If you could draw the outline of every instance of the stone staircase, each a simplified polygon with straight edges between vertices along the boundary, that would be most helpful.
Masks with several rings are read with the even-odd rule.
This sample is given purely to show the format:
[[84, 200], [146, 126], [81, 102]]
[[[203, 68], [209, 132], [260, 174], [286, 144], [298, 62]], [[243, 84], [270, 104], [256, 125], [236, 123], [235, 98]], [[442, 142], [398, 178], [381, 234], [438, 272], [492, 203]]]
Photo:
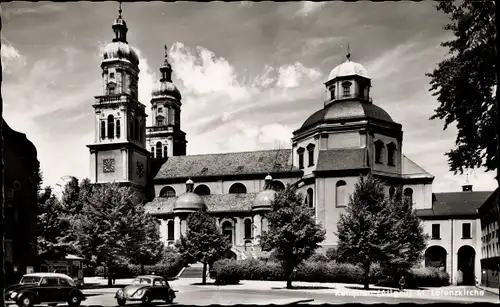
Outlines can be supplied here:
[[[203, 273], [203, 264], [201, 263], [194, 263], [196, 264], [192, 264], [184, 269], [184, 271], [180, 274], [179, 279], [184, 278], [200, 278], [201, 280]], [[207, 271], [208, 273], [208, 268]]]

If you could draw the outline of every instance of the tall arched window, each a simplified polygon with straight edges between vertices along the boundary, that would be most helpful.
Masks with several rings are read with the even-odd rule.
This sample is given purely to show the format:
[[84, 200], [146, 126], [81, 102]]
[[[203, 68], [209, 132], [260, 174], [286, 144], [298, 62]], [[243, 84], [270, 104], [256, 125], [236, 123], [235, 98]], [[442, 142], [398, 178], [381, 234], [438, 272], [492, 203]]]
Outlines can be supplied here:
[[101, 139], [104, 139], [106, 136], [106, 125], [105, 121], [101, 121]]
[[222, 230], [223, 234], [232, 245], [233, 242], [233, 226], [231, 222], [227, 221], [225, 221], [222, 225]]
[[120, 138], [121, 134], [121, 124], [119, 119], [117, 120], [116, 121], [116, 137], [119, 138]]
[[297, 149], [298, 159], [298, 164], [299, 169], [303, 169], [304, 167], [304, 153], [305, 149], [302, 147], [301, 147]]
[[167, 223], [167, 239], [170, 240], [174, 240], [174, 222], [173, 220], [169, 220]]
[[280, 181], [276, 180], [274, 181], [273, 181], [272, 185], [274, 190], [277, 192], [281, 191], [285, 189], [285, 185]]
[[246, 188], [243, 184], [239, 183], [235, 183], [230, 187], [229, 192], [231, 194], [243, 194], [247, 193], [247, 189]]
[[251, 239], [252, 237], [252, 221], [249, 219], [245, 219], [244, 224], [244, 239]]
[[140, 135], [140, 127], [138, 119], [137, 118], [134, 121], [134, 125], [135, 130], [134, 132], [136, 141], [137, 140], [139, 140], [141, 136]]
[[336, 187], [336, 206], [338, 207], [342, 207], [347, 205], [347, 186], [345, 181], [341, 180], [337, 182]]
[[168, 156], [168, 150], [167, 146], [164, 146], [163, 149], [163, 156], [164, 158]]
[[202, 185], [198, 185], [194, 190], [194, 194], [195, 193], [201, 196], [206, 195], [210, 195], [211, 192], [209, 187], [203, 184], [200, 184]]
[[310, 187], [307, 191], [307, 203], [309, 207], [309, 208], [313, 208], [314, 206], [314, 200], [313, 189], [311, 188]]
[[157, 142], [156, 145], [156, 158], [162, 158], [162, 146], [161, 142]]
[[176, 192], [175, 191], [172, 187], [168, 186], [166, 186], [161, 189], [159, 197], [174, 197], [176, 196]]
[[395, 188], [391, 186], [389, 189], [389, 193], [390, 199], [393, 199], [395, 192]]
[[383, 158], [384, 144], [382, 141], [378, 140], [374, 142], [375, 152], [375, 163], [382, 164], [383, 162]]
[[392, 142], [387, 145], [387, 162], [389, 166], [395, 166], [396, 145]]
[[410, 188], [406, 188], [404, 191], [404, 197], [405, 201], [407, 201], [411, 204], [413, 204], [413, 190]]
[[308, 156], [308, 166], [313, 166], [314, 164], [314, 152], [315, 146], [314, 144], [310, 144], [307, 146]]
[[113, 138], [114, 138], [115, 127], [114, 124], [114, 116], [110, 114], [107, 118], [108, 132], [108, 138], [112, 139]]

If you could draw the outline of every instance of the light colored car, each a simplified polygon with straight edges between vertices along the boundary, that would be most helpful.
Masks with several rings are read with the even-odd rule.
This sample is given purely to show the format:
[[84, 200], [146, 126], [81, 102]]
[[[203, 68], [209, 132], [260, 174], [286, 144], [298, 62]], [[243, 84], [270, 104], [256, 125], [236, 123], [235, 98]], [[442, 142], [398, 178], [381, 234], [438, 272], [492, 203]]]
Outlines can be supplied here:
[[36, 304], [46, 304], [52, 306], [65, 303], [72, 307], [76, 307], [80, 305], [82, 301], [86, 299], [83, 293], [77, 287], [72, 278], [66, 275], [57, 273], [31, 273], [23, 276], [18, 284], [12, 285], [5, 289], [4, 294], [5, 305], [17, 304], [22, 307], [30, 307]]
[[160, 276], [152, 275], [142, 275], [135, 278], [131, 284], [117, 291], [115, 297], [119, 306], [124, 306], [127, 301], [139, 301], [144, 304], [148, 304], [155, 300], [162, 300], [170, 304], [171, 304], [176, 296], [174, 291], [170, 286], [167, 280]]

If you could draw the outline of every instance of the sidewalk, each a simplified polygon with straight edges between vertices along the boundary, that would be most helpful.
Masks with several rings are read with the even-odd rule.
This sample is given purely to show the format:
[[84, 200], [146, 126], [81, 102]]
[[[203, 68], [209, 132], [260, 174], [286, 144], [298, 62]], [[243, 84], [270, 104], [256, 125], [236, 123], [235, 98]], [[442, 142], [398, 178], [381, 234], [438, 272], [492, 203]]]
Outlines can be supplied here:
[[499, 295], [499, 289], [497, 288], [487, 287], [480, 285], [475, 286], [480, 289], [494, 294]]

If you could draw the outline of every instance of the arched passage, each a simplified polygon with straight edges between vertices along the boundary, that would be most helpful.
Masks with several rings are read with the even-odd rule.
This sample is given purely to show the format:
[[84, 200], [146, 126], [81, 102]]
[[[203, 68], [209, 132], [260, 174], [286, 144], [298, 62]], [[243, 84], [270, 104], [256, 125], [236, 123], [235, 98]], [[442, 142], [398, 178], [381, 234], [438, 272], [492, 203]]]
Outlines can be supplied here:
[[475, 261], [476, 253], [473, 247], [467, 245], [463, 245], [465, 246], [460, 247], [457, 254], [457, 265], [458, 265], [457, 269], [462, 272], [463, 277], [462, 282], [463, 285], [475, 285]]
[[438, 268], [444, 271], [446, 271], [446, 259], [447, 253], [445, 249], [443, 247], [439, 246], [432, 246], [426, 249], [424, 256], [425, 260], [425, 267], [433, 267]]

